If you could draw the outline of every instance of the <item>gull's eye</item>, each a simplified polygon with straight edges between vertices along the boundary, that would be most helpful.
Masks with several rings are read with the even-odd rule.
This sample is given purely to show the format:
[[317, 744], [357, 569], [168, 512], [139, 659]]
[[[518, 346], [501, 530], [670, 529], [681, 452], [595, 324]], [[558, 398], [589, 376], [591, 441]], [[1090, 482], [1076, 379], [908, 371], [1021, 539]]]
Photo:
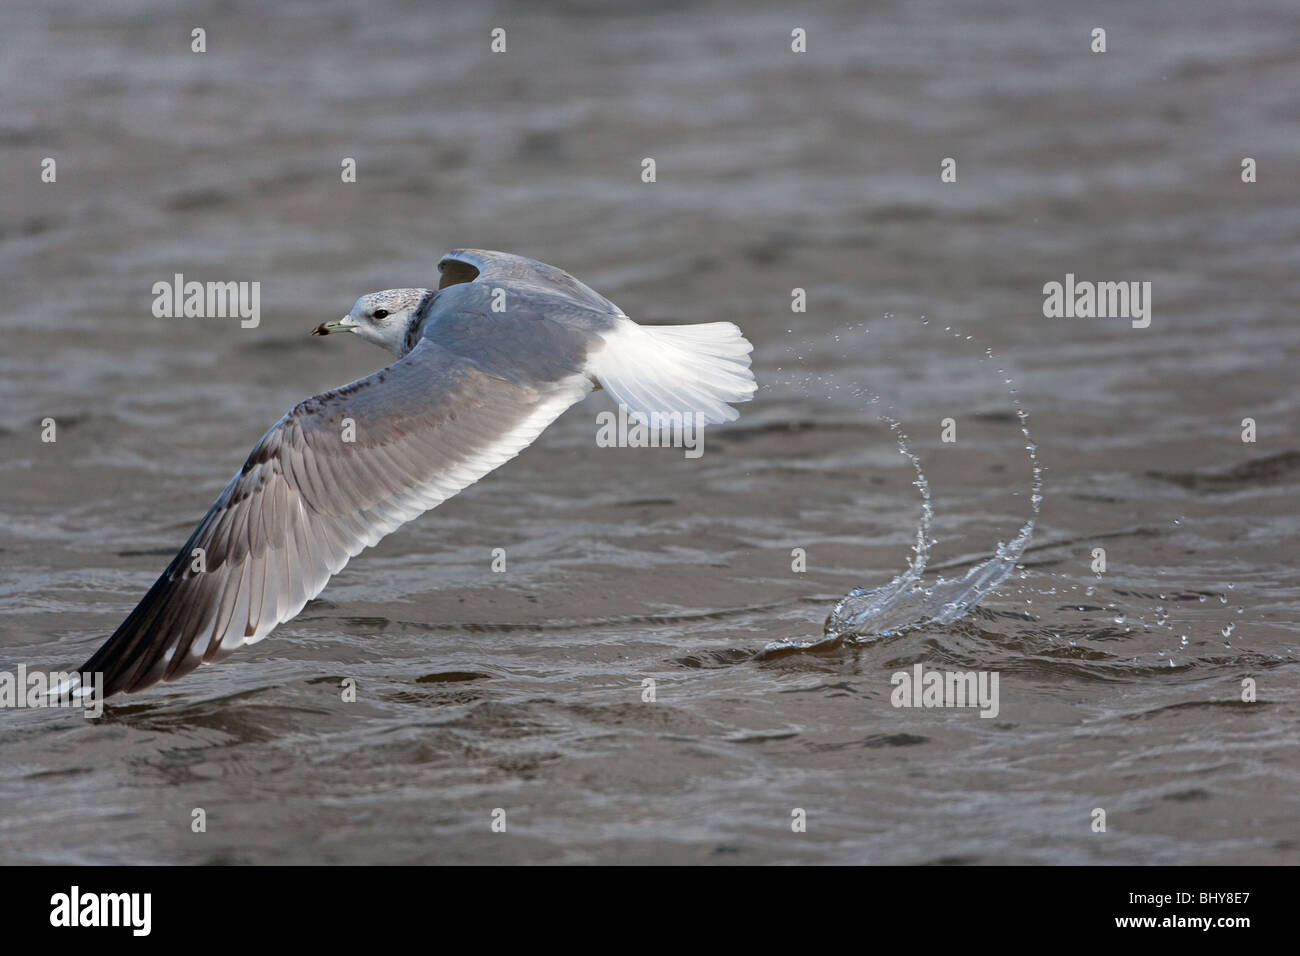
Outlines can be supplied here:
[[388, 310], [382, 309], [378, 309], [373, 312], [373, 317], [377, 319], [381, 319], [386, 318], [389, 314]]

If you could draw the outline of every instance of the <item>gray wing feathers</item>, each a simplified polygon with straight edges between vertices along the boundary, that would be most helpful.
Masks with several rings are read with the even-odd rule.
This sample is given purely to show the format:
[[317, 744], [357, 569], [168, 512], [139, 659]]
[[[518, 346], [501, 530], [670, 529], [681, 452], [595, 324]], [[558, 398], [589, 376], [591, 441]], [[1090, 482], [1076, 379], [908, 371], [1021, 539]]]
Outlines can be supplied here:
[[442, 274], [440, 289], [459, 284], [480, 281], [484, 284], [505, 283], [532, 287], [537, 291], [552, 295], [559, 293], [576, 303], [599, 312], [617, 315], [623, 314], [616, 305], [568, 273], [551, 265], [521, 256], [481, 249], [458, 249], [447, 254], [439, 263], [439, 269]]
[[[105, 693], [138, 690], [159, 680], [172, 680], [260, 638], [299, 612], [352, 557], [410, 519], [440, 503], [521, 451], [563, 410], [587, 394], [592, 384], [579, 374], [523, 385], [503, 380], [426, 338], [410, 354], [371, 376], [303, 402], [267, 432], [152, 589], [102, 648], [79, 670], [105, 673]], [[202, 569], [197, 571], [195, 549], [202, 549]]]

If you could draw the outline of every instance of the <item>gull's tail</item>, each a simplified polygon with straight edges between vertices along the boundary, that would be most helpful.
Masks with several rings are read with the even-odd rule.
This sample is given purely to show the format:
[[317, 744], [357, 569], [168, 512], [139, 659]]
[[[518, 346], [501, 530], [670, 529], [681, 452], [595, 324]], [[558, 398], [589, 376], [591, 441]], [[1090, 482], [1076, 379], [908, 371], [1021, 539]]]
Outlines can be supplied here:
[[703, 423], [712, 424], [735, 420], [739, 413], [729, 404], [750, 401], [757, 387], [750, 368], [752, 347], [738, 327], [728, 321], [676, 326], [641, 326], [625, 318], [610, 332], [604, 334], [605, 346], [595, 356], [591, 367], [600, 385], [631, 412], [649, 416], [693, 413], [702, 417]]

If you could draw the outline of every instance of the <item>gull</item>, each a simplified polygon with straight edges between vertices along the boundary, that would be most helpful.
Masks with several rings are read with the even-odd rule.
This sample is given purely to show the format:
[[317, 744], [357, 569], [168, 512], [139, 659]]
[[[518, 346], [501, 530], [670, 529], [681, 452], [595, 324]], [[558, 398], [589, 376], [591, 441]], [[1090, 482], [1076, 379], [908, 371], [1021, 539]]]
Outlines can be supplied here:
[[397, 361], [364, 378], [302, 401], [266, 432], [150, 591], [78, 673], [103, 673], [103, 697], [174, 680], [260, 639], [298, 614], [357, 553], [475, 482], [522, 451], [565, 410], [601, 387], [633, 415], [693, 415], [697, 424], [718, 424], [738, 417], [731, 404], [751, 400], [756, 387], [750, 367], [751, 345], [731, 322], [670, 326], [639, 326], [608, 300], [560, 269], [528, 258], [493, 251], [462, 249], [440, 260], [438, 289], [395, 289], [363, 295], [342, 319], [320, 323], [312, 335], [351, 334], [393, 352]]

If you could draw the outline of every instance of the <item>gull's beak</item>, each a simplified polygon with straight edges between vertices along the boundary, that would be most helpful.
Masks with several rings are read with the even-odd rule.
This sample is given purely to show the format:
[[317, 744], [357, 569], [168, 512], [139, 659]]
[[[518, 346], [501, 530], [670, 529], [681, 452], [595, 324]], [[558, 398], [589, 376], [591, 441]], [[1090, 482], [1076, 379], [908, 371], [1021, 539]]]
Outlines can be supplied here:
[[356, 323], [349, 314], [341, 318], [343, 319], [324, 322], [313, 329], [311, 334], [314, 336], [322, 336], [337, 332], [342, 332], [355, 331]]

